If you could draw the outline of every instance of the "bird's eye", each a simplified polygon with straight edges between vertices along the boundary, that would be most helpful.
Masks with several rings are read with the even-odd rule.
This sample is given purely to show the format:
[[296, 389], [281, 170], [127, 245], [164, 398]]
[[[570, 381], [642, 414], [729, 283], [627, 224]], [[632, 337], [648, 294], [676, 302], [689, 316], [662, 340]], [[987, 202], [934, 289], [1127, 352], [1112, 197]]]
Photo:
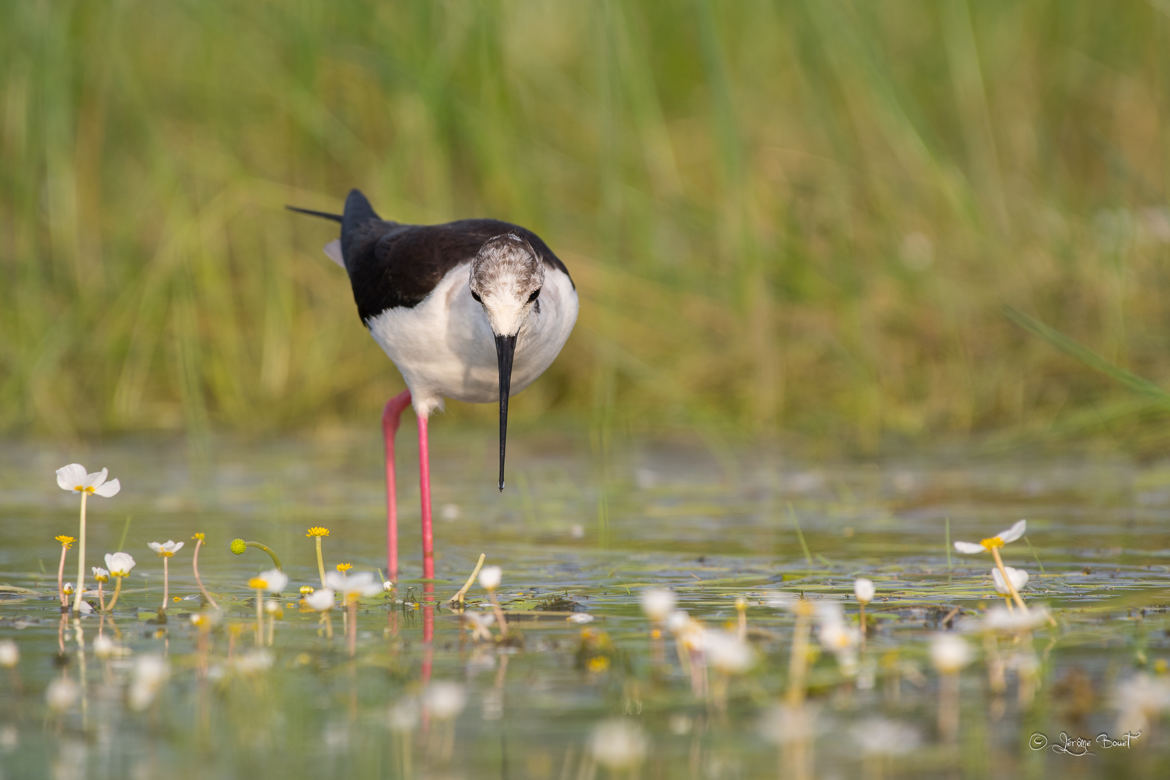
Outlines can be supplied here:
[[475, 301], [482, 304], [482, 299], [479, 294], [472, 290], [471, 291], [471, 295]]
[[528, 302], [530, 303], [536, 300], [540, 294], [542, 288], [538, 288], [532, 292], [528, 298]]

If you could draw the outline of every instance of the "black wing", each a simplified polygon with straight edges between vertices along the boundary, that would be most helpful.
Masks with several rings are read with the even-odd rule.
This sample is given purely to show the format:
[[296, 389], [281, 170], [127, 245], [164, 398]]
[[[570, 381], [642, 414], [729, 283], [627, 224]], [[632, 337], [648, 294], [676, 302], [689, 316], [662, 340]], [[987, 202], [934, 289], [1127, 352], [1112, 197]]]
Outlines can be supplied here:
[[364, 322], [388, 309], [400, 307], [413, 307], [426, 298], [444, 276], [453, 268], [471, 261], [484, 241], [497, 235], [512, 232], [526, 239], [547, 266], [568, 273], [564, 265], [540, 238], [529, 230], [510, 223], [488, 219], [474, 219], [429, 226], [405, 225], [380, 219], [360, 192], [354, 189], [348, 196], [342, 222], [342, 252], [360, 318]]

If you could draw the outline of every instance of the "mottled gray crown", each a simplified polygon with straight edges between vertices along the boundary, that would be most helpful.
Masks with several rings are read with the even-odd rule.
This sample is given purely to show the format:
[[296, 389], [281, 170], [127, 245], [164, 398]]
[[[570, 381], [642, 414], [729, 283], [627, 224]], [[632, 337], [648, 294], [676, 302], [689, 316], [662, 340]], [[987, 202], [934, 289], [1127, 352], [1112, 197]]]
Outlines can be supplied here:
[[514, 233], [507, 233], [492, 237], [482, 244], [472, 263], [470, 283], [472, 290], [479, 294], [510, 295], [522, 300], [543, 284], [545, 271], [543, 263], [529, 242]]

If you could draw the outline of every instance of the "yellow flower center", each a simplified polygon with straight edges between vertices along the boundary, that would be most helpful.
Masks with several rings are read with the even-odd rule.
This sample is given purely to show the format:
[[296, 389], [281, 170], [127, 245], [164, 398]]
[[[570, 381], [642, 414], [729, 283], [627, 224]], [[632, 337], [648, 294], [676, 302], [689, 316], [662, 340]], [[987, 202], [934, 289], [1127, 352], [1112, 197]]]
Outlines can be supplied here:
[[73, 537], [65, 535], [59, 535], [53, 538], [57, 541], [66, 549], [70, 549], [72, 544], [77, 540]]
[[205, 534], [202, 532], [196, 532], [191, 538], [195, 540], [201, 542], [205, 540]]
[[258, 577], [253, 577], [248, 582], [249, 588], [256, 589], [263, 589], [267, 588], [267, 582], [264, 578]]
[[610, 664], [609, 658], [605, 656], [596, 656], [588, 660], [587, 665], [588, 670], [595, 673], [604, 672], [609, 668]]
[[1004, 541], [998, 536], [983, 539], [980, 543], [986, 550], [990, 551], [994, 548], [999, 548], [1004, 546]]
[[175, 552], [171, 550], [164, 550], [159, 550], [159, 555], [163, 557], [174, 557]]
[[306, 535], [308, 537], [324, 537], [329, 536], [330, 532], [328, 528], [317, 526], [315, 526], [308, 529]]
[[74, 489], [75, 491], [89, 494], [93, 494], [95, 491], [94, 487], [90, 486], [75, 486]]
[[345, 573], [352, 569], [353, 567], [351, 563], [340, 563], [336, 565], [336, 569], [341, 573]]

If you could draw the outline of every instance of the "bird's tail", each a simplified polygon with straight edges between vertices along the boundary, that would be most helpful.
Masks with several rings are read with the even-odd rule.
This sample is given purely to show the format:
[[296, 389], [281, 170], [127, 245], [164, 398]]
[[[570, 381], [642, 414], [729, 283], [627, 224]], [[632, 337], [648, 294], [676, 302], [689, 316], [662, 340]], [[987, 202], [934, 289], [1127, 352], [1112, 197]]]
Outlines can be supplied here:
[[291, 211], [326, 219], [341, 223], [343, 219], [342, 215], [307, 209], [286, 204], [285, 208]]

